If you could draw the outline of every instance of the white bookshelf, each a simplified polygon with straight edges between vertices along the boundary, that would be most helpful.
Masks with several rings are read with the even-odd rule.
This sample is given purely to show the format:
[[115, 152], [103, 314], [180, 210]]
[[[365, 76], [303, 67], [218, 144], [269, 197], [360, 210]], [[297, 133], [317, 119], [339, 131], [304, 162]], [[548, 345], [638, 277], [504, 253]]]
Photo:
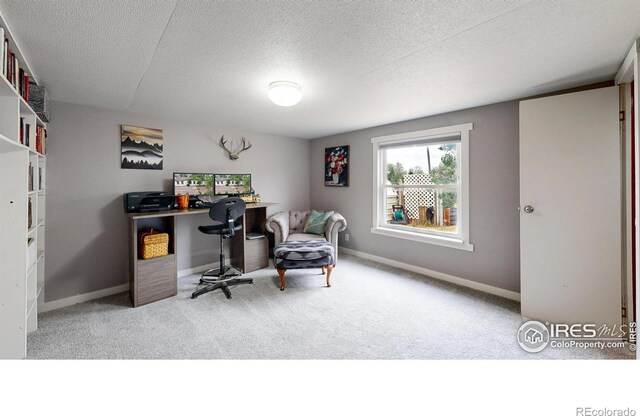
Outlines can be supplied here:
[[[44, 301], [45, 272], [45, 242], [46, 220], [45, 200], [46, 176], [46, 156], [20, 143], [20, 117], [24, 118], [25, 123], [30, 125], [30, 142], [35, 143], [37, 125], [47, 127], [0, 71], [0, 289], [0, 358], [25, 358], [27, 351], [27, 334], [37, 329], [38, 305]], [[0, 14], [0, 25], [5, 31], [5, 36], [9, 39], [10, 47], [20, 61], [20, 65], [34, 80], [33, 74], [10, 33], [4, 18]], [[33, 166], [33, 191], [28, 188], [28, 167]], [[28, 222], [28, 206], [30, 199], [32, 207], [32, 223], [30, 228]], [[39, 168], [41, 168], [43, 188], [39, 189]]]

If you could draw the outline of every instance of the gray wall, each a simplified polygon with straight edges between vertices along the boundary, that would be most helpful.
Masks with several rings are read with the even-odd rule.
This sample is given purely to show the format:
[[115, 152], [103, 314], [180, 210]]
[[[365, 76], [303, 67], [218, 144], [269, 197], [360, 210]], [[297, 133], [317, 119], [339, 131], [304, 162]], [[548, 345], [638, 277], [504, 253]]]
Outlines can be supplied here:
[[[46, 243], [46, 274], [45, 301], [51, 301], [128, 283], [128, 241], [127, 220], [123, 210], [122, 193], [149, 190], [170, 190], [173, 171], [253, 173], [253, 188], [262, 196], [262, 200], [281, 204], [268, 212], [292, 209], [308, 209], [310, 194], [310, 142], [293, 138], [228, 129], [209, 129], [199, 126], [98, 108], [57, 102], [52, 102], [52, 119], [48, 131], [50, 137], [47, 158], [46, 198], [47, 208]], [[120, 124], [164, 129], [164, 169], [160, 171], [120, 169]], [[218, 240], [199, 233], [195, 227], [208, 220], [205, 215], [178, 219], [178, 270], [186, 269], [217, 261]], [[238, 161], [231, 161], [217, 143], [222, 134], [237, 141], [242, 134], [253, 143], [253, 148], [243, 153]]]
[[[128, 255], [127, 222], [120, 197], [126, 192], [148, 190], [171, 190], [171, 176], [174, 171], [248, 172], [253, 174], [253, 186], [264, 200], [281, 204], [268, 212], [293, 209], [334, 209], [346, 216], [349, 226], [350, 242], [344, 242], [344, 232], [339, 245], [513, 291], [519, 291], [519, 218], [516, 208], [518, 204], [518, 103], [513, 101], [362, 130], [308, 141], [279, 136], [226, 129], [215, 129], [123, 112], [57, 102], [52, 103], [53, 119], [49, 126], [50, 137], [47, 160], [46, 302], [128, 283]], [[372, 210], [372, 176], [371, 137], [463, 123], [474, 122], [470, 142], [471, 204], [470, 233], [476, 251], [470, 252], [370, 234]], [[120, 127], [121, 123], [164, 129], [164, 171], [124, 170], [120, 168]], [[207, 216], [197, 216], [178, 219], [179, 246], [178, 269], [182, 270], [214, 262], [217, 256], [217, 242], [199, 233], [196, 228]], [[323, 187], [323, 153], [325, 146], [351, 145], [351, 175], [349, 188]], [[237, 140], [241, 134], [251, 139], [253, 147], [233, 163], [216, 143], [222, 134]]]
[[[341, 246], [509, 290], [519, 292], [519, 215], [517, 211], [519, 195], [519, 124], [518, 101], [486, 106], [316, 139], [311, 142], [311, 205], [314, 209], [338, 211], [344, 215], [349, 225], [345, 233], [350, 233], [350, 242], [344, 241], [344, 233], [339, 234]], [[470, 235], [476, 251], [470, 252], [374, 234], [370, 233], [372, 213], [372, 137], [465, 123], [475, 123], [470, 135]], [[351, 145], [350, 187], [345, 188], [324, 187], [324, 147]]]

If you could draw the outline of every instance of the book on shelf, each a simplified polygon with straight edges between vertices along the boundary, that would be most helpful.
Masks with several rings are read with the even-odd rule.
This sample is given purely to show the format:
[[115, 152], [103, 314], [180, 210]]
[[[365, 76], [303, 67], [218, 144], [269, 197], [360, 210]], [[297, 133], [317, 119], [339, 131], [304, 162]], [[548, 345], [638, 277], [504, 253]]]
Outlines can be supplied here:
[[29, 77], [27, 73], [25, 72], [23, 68], [20, 68], [17, 83], [18, 81], [17, 89], [19, 93], [23, 98], [24, 100], [28, 102], [29, 88]]
[[26, 123], [25, 124], [25, 143], [30, 149], [35, 150], [35, 144], [31, 139], [31, 134], [30, 136], [31, 129], [31, 125]]
[[5, 36], [5, 30], [0, 27], [0, 54], [0, 58], [2, 61], [2, 73], [10, 84], [15, 88], [18, 93], [24, 100], [28, 102], [29, 94], [29, 82], [30, 78], [25, 69], [20, 67], [20, 63], [16, 55], [9, 48], [9, 40]]
[[18, 78], [20, 69], [19, 62], [17, 57], [14, 52], [13, 57], [14, 61], [14, 65], [13, 82], [14, 88], [18, 89]]
[[25, 73], [22, 80], [23, 80], [23, 97], [28, 104], [29, 96], [29, 84], [30, 86], [29, 79], [29, 75]]
[[39, 167], [38, 170], [38, 190], [42, 191], [43, 189], [44, 191], [44, 171], [42, 167]]
[[28, 192], [30, 192], [34, 191], [34, 168], [32, 164], [33, 163], [29, 163], [28, 170]]
[[37, 125], [36, 129], [35, 150], [39, 153], [44, 154], [42, 155], [46, 154], [46, 143], [47, 133], [45, 128]]
[[3, 73], [6, 79], [8, 72], [8, 52], [9, 54], [8, 45], [8, 39], [4, 37], [4, 42], [3, 69]]
[[32, 141], [31, 133], [32, 129], [30, 124], [26, 123], [25, 118], [20, 116], [19, 131], [19, 141], [20, 143], [41, 154], [46, 154], [46, 149], [47, 133], [45, 128], [36, 124], [35, 132], [35, 136]]
[[33, 216], [32, 203], [32, 199], [30, 196], [28, 199], [28, 229], [31, 229], [33, 224]]
[[7, 75], [6, 77], [8, 82], [12, 85], [12, 77], [14, 60], [13, 59], [13, 54], [10, 49], [8, 49], [7, 54]]
[[31, 125], [25, 122], [25, 119], [21, 117], [20, 120], [20, 143], [24, 145], [33, 150], [36, 150], [36, 140], [32, 140], [31, 133]]
[[20, 143], [34, 150], [35, 150], [35, 141], [31, 139], [31, 125], [26, 122], [24, 117], [21, 117], [20, 120]]
[[17, 72], [18, 74], [19, 68], [18, 61], [16, 56], [15, 53], [11, 53], [12, 68], [11, 77], [11, 82], [14, 88], [16, 88]]
[[0, 58], [2, 61], [2, 74], [6, 76], [6, 54], [4, 30], [1, 26], [0, 28]]

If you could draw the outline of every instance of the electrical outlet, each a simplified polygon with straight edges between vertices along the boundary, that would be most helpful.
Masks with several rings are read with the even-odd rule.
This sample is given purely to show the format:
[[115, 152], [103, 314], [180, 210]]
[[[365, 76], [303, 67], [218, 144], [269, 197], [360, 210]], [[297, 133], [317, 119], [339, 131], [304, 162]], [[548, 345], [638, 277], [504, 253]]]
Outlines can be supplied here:
[[349, 234], [345, 234], [345, 241], [347, 241], [348, 243], [349, 239]]

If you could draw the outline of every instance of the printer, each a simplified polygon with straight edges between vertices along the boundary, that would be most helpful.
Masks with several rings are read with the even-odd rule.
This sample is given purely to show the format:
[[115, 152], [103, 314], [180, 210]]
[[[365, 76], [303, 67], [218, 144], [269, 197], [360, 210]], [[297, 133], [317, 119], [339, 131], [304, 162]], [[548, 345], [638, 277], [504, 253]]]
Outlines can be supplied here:
[[169, 192], [145, 191], [143, 192], [133, 192], [123, 194], [123, 198], [124, 208], [126, 213], [152, 212], [159, 211], [167, 211], [173, 209], [175, 204], [175, 196]]

